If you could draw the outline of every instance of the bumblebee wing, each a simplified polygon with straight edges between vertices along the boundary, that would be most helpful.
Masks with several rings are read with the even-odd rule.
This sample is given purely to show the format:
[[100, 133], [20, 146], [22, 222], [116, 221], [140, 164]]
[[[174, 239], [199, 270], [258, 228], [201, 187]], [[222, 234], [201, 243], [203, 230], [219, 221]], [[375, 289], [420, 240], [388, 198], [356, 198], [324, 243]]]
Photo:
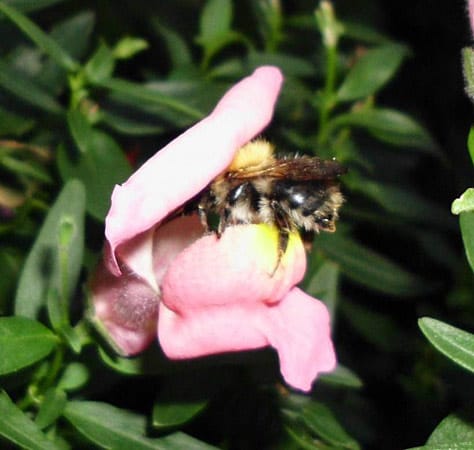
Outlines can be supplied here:
[[269, 166], [256, 169], [246, 168], [228, 173], [228, 177], [234, 179], [249, 179], [259, 177], [268, 177], [278, 179], [285, 179], [305, 181], [314, 180], [329, 180], [334, 178], [347, 172], [347, 169], [334, 160], [323, 160], [317, 157], [301, 156], [302, 157], [275, 159]]

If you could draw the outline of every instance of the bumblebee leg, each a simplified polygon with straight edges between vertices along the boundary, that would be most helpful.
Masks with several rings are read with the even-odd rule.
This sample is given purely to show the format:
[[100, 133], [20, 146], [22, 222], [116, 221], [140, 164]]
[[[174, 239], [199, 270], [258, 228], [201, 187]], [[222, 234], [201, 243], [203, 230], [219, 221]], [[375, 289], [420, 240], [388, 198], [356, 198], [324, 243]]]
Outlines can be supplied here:
[[208, 218], [205, 207], [203, 204], [199, 203], [197, 208], [197, 212], [200, 219], [200, 221], [206, 233], [208, 233], [210, 230], [208, 219]]
[[290, 221], [287, 214], [281, 207], [278, 201], [274, 200], [270, 202], [270, 206], [273, 212], [274, 217], [274, 223], [276, 224], [278, 231], [278, 246], [277, 263], [271, 275], [273, 276], [278, 268], [281, 262], [282, 258], [286, 251], [288, 247], [289, 240], [289, 236], [291, 229]]
[[226, 208], [220, 213], [219, 218], [219, 220], [216, 232], [218, 238], [222, 237], [221, 236], [228, 224], [230, 214], [229, 210]]

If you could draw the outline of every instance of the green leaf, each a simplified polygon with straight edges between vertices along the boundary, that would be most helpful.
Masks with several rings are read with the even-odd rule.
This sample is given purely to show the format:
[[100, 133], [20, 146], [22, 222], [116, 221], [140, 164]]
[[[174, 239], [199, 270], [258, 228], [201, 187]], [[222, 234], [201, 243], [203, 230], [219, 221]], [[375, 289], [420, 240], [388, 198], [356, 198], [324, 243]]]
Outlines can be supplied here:
[[[71, 180], [64, 187], [48, 214], [42, 226], [34, 244], [26, 260], [19, 282], [15, 303], [15, 314], [31, 318], [36, 318], [45, 304], [48, 293], [53, 290], [61, 294], [63, 299], [70, 298], [71, 294], [75, 290], [81, 267], [84, 241], [84, 223], [85, 195], [84, 188], [81, 182], [77, 180]], [[60, 243], [58, 239], [61, 229], [65, 222], [69, 223], [74, 231], [67, 249], [68, 254], [67, 273], [62, 273], [59, 259], [60, 255]], [[67, 280], [67, 292], [64, 292], [64, 276]]]
[[471, 127], [469, 131], [467, 144], [469, 153], [470, 155], [471, 161], [474, 165], [474, 127]]
[[332, 385], [336, 386], [340, 386], [348, 388], [361, 388], [363, 384], [362, 380], [353, 372], [351, 370], [340, 364], [339, 363], [335, 370], [329, 373], [325, 373], [321, 374], [318, 378], [319, 380]]
[[19, 28], [40, 48], [63, 69], [71, 72], [76, 70], [79, 68], [79, 64], [53, 39], [44, 32], [33, 22], [27, 17], [15, 9], [0, 1], [0, 11], [4, 14]]
[[336, 309], [338, 297], [338, 290], [340, 270], [338, 265], [331, 261], [322, 261], [319, 252], [313, 252], [310, 257], [310, 267], [304, 280], [305, 292], [315, 297], [324, 301], [330, 312], [332, 317]]
[[206, 400], [183, 401], [177, 402], [156, 402], [153, 409], [153, 426], [156, 428], [167, 428], [182, 425], [188, 422], [205, 409], [210, 401]]
[[188, 119], [197, 120], [202, 119], [204, 113], [192, 107], [170, 95], [163, 94], [156, 89], [152, 89], [146, 86], [131, 82], [121, 79], [113, 78], [100, 83], [99, 84], [100, 87], [108, 89], [113, 93], [119, 94], [121, 99], [128, 101], [134, 106], [141, 110], [145, 106], [158, 106], [172, 111], [178, 113]]
[[117, 132], [122, 134], [135, 136], [156, 135], [163, 133], [165, 131], [165, 127], [156, 123], [151, 123], [151, 120], [143, 121], [137, 120], [137, 119], [120, 115], [101, 109], [100, 114], [101, 122]]
[[470, 212], [464, 212], [460, 214], [460, 225], [464, 247], [465, 253], [470, 266], [474, 272], [474, 211]]
[[73, 401], [68, 403], [63, 415], [86, 437], [96, 444], [105, 448], [112, 448], [116, 450], [148, 450], [152, 449], [163, 450], [174, 450], [178, 449], [195, 450], [210, 450], [212, 447], [181, 433], [175, 433], [163, 438], [150, 438], [146, 436], [147, 421], [146, 417], [118, 408], [106, 403], [87, 401]]
[[59, 450], [59, 448], [43, 434], [38, 426], [24, 413], [15, 405], [4, 391], [0, 391], [0, 434], [9, 441], [24, 449], [33, 450]]
[[409, 116], [396, 110], [381, 108], [372, 108], [354, 111], [340, 115], [333, 119], [328, 125], [331, 131], [343, 126], [347, 126], [360, 127], [365, 129], [376, 138], [392, 145], [406, 147], [411, 147], [426, 151], [430, 154], [440, 156], [440, 152], [437, 146], [426, 129]]
[[92, 83], [99, 83], [108, 79], [112, 76], [113, 71], [115, 67], [115, 59], [111, 49], [104, 43], [101, 43], [99, 47], [85, 66], [84, 70], [87, 77]]
[[443, 419], [430, 436], [426, 444], [422, 449], [427, 450], [474, 450], [474, 425], [466, 419], [456, 414], [452, 414]]
[[86, 117], [79, 109], [74, 109], [67, 112], [67, 120], [69, 129], [72, 136], [80, 152], [84, 154], [88, 152], [91, 147], [91, 143], [93, 138], [93, 129]]
[[41, 429], [45, 429], [54, 423], [62, 414], [67, 402], [66, 394], [61, 390], [54, 388], [50, 388], [44, 396], [41, 402], [40, 408], [36, 417], [35, 420], [36, 425]]
[[339, 448], [352, 449], [356, 450], [360, 448], [358, 444], [342, 427], [339, 423], [330, 409], [320, 402], [311, 401], [303, 409], [301, 416], [307, 426], [329, 443]]
[[72, 362], [67, 365], [62, 374], [58, 382], [58, 388], [65, 391], [73, 391], [79, 389], [85, 385], [89, 379], [90, 376], [88, 368], [85, 364], [77, 362]]
[[[8, 169], [12, 173], [19, 177], [25, 177], [32, 181], [39, 181], [40, 183], [51, 184], [52, 182], [52, 178], [44, 167], [37, 162], [32, 160], [23, 160], [14, 156], [4, 155], [0, 155], [0, 164], [4, 169]], [[2, 147], [0, 143], [0, 149]]]
[[2, 275], [0, 278], [0, 316], [4, 316], [10, 308], [10, 303], [9, 301], [12, 297], [12, 295], [15, 291], [18, 275], [21, 268], [23, 256], [18, 248], [10, 247], [5, 244], [0, 249], [0, 266], [2, 269]]
[[213, 397], [219, 388], [221, 379], [215, 368], [204, 368], [200, 369], [197, 367], [193, 370], [180, 371], [179, 373], [173, 373], [169, 376], [163, 377], [161, 387], [154, 404], [153, 413], [153, 420], [152, 424], [154, 428], [161, 429], [180, 426], [188, 422], [203, 411], [207, 407], [209, 402], [209, 398]]
[[283, 19], [282, 8], [280, 2], [276, 2], [272, 0], [258, 0], [250, 3], [254, 11], [254, 16], [259, 19], [256, 21], [259, 31], [263, 38], [266, 51], [272, 52], [276, 51], [280, 42], [283, 38], [283, 33], [282, 29]]
[[57, 162], [60, 174], [65, 181], [76, 178], [82, 180], [87, 190], [87, 199], [86, 208], [89, 213], [98, 220], [103, 221], [110, 206], [110, 198], [114, 186], [125, 181], [131, 173], [131, 168], [118, 144], [109, 135], [98, 130], [92, 129], [89, 135], [89, 139], [84, 139], [87, 134], [77, 136], [84, 146], [85, 152], [75, 158], [67, 152], [64, 146], [58, 147]]
[[340, 101], [352, 101], [364, 98], [374, 94], [392, 79], [408, 53], [407, 47], [399, 44], [387, 44], [368, 51], [359, 58], [349, 72], [339, 88], [337, 96]]
[[459, 198], [454, 200], [451, 209], [452, 214], [470, 213], [474, 211], [474, 188], [468, 188]]
[[371, 44], [384, 44], [389, 43], [390, 40], [389, 37], [366, 25], [359, 22], [355, 22], [343, 21], [343, 35], [356, 41], [360, 41]]
[[60, 114], [63, 110], [61, 105], [42, 87], [29, 78], [11, 67], [5, 62], [0, 60], [0, 86], [26, 103], [34, 106], [52, 114]]
[[29, 12], [37, 11], [62, 2], [66, 0], [37, 0], [33, 1], [29, 0], [4, 0], [4, 4], [5, 3], [24, 13]]
[[249, 48], [253, 47], [246, 36], [231, 29], [231, 25], [233, 13], [232, 4], [232, 0], [207, 0], [206, 4], [203, 8], [200, 20], [200, 34], [196, 37], [196, 42], [203, 47], [204, 53], [201, 65], [203, 69], [207, 68], [212, 57], [229, 44], [240, 42]]
[[382, 351], [387, 352], [401, 350], [404, 344], [399, 328], [395, 322], [388, 315], [374, 311], [373, 309], [358, 305], [345, 299], [340, 308], [346, 319], [366, 340]]
[[419, 326], [426, 337], [439, 351], [452, 360], [469, 371], [474, 372], [474, 335], [440, 321], [426, 317], [418, 320]]
[[[103, 348], [99, 347], [99, 356], [106, 365], [117, 372], [128, 375], [150, 375], [161, 374], [169, 370], [170, 367], [173, 367], [174, 363], [163, 356], [160, 352], [157, 346], [152, 346], [141, 354], [134, 357], [121, 357], [115, 354], [108, 354]], [[105, 334], [106, 330], [101, 332], [100, 328], [98, 333]], [[94, 323], [95, 327], [100, 326], [100, 324]]]
[[[93, 30], [95, 18], [93, 13], [89, 11], [81, 11], [75, 15], [55, 24], [51, 30], [50, 37], [56, 41], [68, 54], [77, 59], [81, 59], [89, 49], [91, 35]], [[41, 71], [36, 78], [42, 85], [57, 96], [63, 93], [67, 88], [68, 74], [53, 59], [47, 59], [44, 63]]]
[[89, 49], [91, 36], [94, 29], [95, 21], [95, 13], [87, 10], [83, 10], [72, 16], [58, 22], [52, 27], [50, 35], [52, 39], [59, 43], [66, 52], [75, 58], [82, 58]]
[[231, 0], [207, 0], [207, 1], [202, 11], [200, 19], [200, 33], [198, 39], [202, 45], [211, 45], [214, 40], [221, 35], [225, 34], [230, 30], [233, 12], [232, 9], [232, 4]]
[[422, 279], [408, 272], [383, 256], [361, 245], [339, 233], [331, 234], [326, 233], [318, 236], [315, 241], [314, 248], [319, 248], [330, 258], [339, 264], [341, 271], [350, 279], [377, 291], [396, 296], [405, 297], [429, 292], [433, 287]]
[[30, 131], [34, 126], [35, 122], [32, 118], [28, 118], [20, 116], [0, 107], [0, 136], [5, 136], [5, 135], [18, 137]]
[[192, 57], [191, 52], [186, 42], [175, 30], [160, 23], [158, 19], [152, 18], [152, 27], [161, 35], [165, 42], [171, 62], [172, 69], [177, 69], [181, 67], [192, 66]]
[[404, 186], [400, 187], [394, 184], [393, 185], [367, 179], [363, 179], [352, 186], [354, 190], [358, 190], [378, 203], [387, 211], [400, 218], [406, 219], [420, 223], [431, 223], [435, 222], [439, 225], [451, 226], [451, 221], [452, 217], [445, 209]]
[[55, 348], [59, 341], [55, 335], [47, 328], [38, 322], [22, 317], [0, 317], [0, 375], [15, 372], [36, 362], [44, 358]]
[[146, 50], [149, 46], [148, 42], [143, 39], [129, 36], [119, 39], [119, 42], [114, 46], [113, 53], [114, 58], [126, 60], [131, 58], [140, 52]]

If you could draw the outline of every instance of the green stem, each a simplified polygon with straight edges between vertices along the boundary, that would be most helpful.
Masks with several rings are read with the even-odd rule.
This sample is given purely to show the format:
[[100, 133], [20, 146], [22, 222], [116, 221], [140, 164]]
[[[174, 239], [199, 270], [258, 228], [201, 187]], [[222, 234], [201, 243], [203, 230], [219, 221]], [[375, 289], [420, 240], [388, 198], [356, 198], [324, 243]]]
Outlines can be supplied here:
[[321, 104], [319, 119], [318, 144], [321, 146], [327, 142], [328, 136], [328, 131], [327, 126], [331, 112], [334, 106], [334, 102], [333, 100], [335, 92], [336, 79], [337, 57], [337, 48], [334, 44], [330, 46], [326, 46], [326, 73], [325, 84], [322, 97], [323, 100]]
[[39, 402], [39, 397], [45, 393], [55, 382], [59, 372], [62, 369], [64, 356], [64, 346], [60, 344], [54, 354], [54, 357], [50, 363], [50, 367], [47, 374], [44, 378], [35, 381], [29, 385], [25, 396], [16, 403], [19, 408], [24, 411], [35, 405], [37, 406]]
[[51, 366], [46, 377], [43, 380], [41, 384], [41, 390], [42, 394], [54, 384], [59, 373], [62, 368], [63, 364], [65, 350], [63, 345], [59, 345], [56, 350], [54, 356], [53, 360], [51, 362]]

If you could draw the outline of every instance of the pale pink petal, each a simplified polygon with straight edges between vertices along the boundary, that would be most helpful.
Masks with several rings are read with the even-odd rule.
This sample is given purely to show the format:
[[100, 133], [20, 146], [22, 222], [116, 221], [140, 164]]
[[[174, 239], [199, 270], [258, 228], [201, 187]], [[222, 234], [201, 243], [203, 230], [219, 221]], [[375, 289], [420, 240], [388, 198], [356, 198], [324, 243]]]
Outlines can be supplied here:
[[170, 265], [182, 251], [203, 236], [204, 230], [200, 220], [196, 214], [191, 216], [182, 216], [168, 222], [158, 228], [154, 235], [153, 260], [153, 266], [154, 276], [157, 281], [158, 285], [161, 285], [164, 276]]
[[155, 338], [159, 299], [158, 293], [151, 288], [146, 281], [131, 273], [125, 273], [119, 277], [112, 275], [102, 263], [96, 270], [90, 286], [92, 298], [93, 314], [92, 319], [98, 328], [118, 352], [124, 355], [130, 355], [138, 353], [146, 348]]
[[161, 347], [168, 357], [176, 359], [185, 359], [214, 354], [260, 348], [270, 345], [276, 349], [279, 356], [282, 375], [288, 384], [303, 391], [309, 391], [318, 374], [335, 368], [335, 356], [330, 336], [329, 315], [325, 306], [319, 301], [308, 296], [297, 289], [293, 289], [281, 302], [270, 305], [263, 303], [237, 303], [225, 305], [212, 305], [194, 310], [192, 314], [182, 315], [170, 310], [161, 302], [159, 312], [158, 335]]
[[233, 304], [269, 302], [270, 303], [280, 300], [304, 275], [306, 264], [306, 256], [302, 242], [298, 234], [291, 234], [287, 252], [278, 262], [278, 233], [275, 227], [261, 224], [228, 227], [220, 238], [213, 234], [204, 236], [179, 254], [173, 261], [162, 282], [162, 299], [166, 306], [182, 315], [195, 314], [195, 310], [210, 305], [227, 307]]
[[335, 368], [336, 359], [331, 337], [330, 319], [328, 310], [324, 304], [297, 288], [293, 288], [287, 295], [276, 307], [267, 309], [264, 317], [260, 316], [261, 321], [258, 325], [258, 329], [266, 336], [271, 346], [277, 350], [279, 356], [281, 373], [287, 383], [303, 391], [309, 391], [319, 373], [331, 371]]
[[150, 159], [121, 186], [116, 186], [112, 195], [112, 204], [106, 219], [106, 235], [111, 252], [107, 262], [112, 273], [119, 275], [120, 269], [115, 258], [116, 248], [122, 243], [157, 224], [172, 211], [199, 192], [219, 173], [229, 165], [236, 150], [261, 132], [271, 119], [274, 107], [282, 82], [281, 72], [275, 67], [268, 66], [257, 69], [251, 76], [244, 79], [229, 90], [210, 115], [179, 136]]
[[163, 352], [171, 359], [186, 359], [221, 353], [261, 348], [269, 345], [267, 338], [257, 327], [253, 326], [252, 319], [267, 307], [264, 303], [223, 305], [210, 306], [203, 308], [185, 316], [178, 314], [166, 307], [164, 303], [160, 303], [158, 326], [158, 339]]
[[119, 252], [119, 259], [127, 268], [127, 269], [146, 281], [155, 292], [159, 292], [159, 285], [156, 280], [153, 268], [153, 251], [155, 228], [152, 228], [138, 235], [121, 245]]
[[468, 0], [468, 12], [470, 23], [471, 28], [471, 32], [474, 36], [474, 0]]

